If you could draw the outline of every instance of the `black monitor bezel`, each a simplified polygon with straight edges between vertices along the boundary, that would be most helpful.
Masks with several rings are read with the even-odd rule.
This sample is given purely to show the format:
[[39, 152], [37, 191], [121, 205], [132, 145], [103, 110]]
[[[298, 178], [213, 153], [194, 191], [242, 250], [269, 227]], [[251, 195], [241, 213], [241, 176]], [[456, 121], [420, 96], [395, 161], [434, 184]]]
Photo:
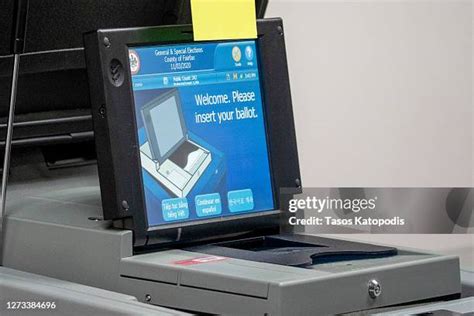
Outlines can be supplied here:
[[[257, 24], [258, 37], [256, 43], [260, 56], [259, 65], [264, 111], [266, 119], [267, 138], [273, 191], [275, 198], [275, 210], [242, 215], [187, 222], [171, 225], [148, 227], [140, 162], [133, 95], [128, 57], [130, 47], [187, 43], [193, 42], [192, 25], [126, 29], [101, 30], [86, 34], [84, 38], [92, 105], [104, 218], [115, 220], [119, 227], [134, 230], [134, 246], [139, 247], [154, 244], [173, 244], [185, 241], [216, 238], [224, 234], [234, 234], [266, 229], [279, 226], [280, 215], [278, 193], [279, 188], [294, 188], [296, 194], [300, 191], [301, 185], [297, 149], [282, 23], [280, 18], [259, 20]], [[109, 74], [111, 63], [121, 63], [121, 79], [114, 82]], [[209, 231], [213, 231], [213, 236], [209, 236]]]

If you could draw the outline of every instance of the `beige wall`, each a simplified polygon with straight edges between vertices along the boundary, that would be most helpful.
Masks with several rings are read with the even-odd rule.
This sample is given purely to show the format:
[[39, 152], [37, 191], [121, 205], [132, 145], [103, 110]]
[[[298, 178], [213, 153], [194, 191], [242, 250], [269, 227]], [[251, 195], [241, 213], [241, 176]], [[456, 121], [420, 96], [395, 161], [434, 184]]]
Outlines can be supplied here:
[[473, 2], [469, 0], [353, 1], [309, 1], [271, 0], [267, 12], [267, 17], [279, 16], [284, 18], [286, 39], [303, 182], [304, 186], [372, 186], [431, 187], [474, 186], [473, 173], [473, 108], [472, 97], [473, 49]]

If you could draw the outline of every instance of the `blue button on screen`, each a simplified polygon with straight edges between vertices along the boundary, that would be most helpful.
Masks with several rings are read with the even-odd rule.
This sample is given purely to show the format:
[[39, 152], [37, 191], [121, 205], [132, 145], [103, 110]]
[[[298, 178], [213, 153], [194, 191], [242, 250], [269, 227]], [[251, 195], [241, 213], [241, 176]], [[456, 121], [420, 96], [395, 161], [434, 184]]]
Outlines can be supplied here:
[[252, 210], [254, 207], [254, 203], [252, 190], [248, 189], [244, 189], [246, 190], [242, 190], [230, 191], [228, 193], [228, 200], [229, 210], [232, 212], [240, 212]]
[[174, 198], [172, 199], [166, 199], [162, 201], [162, 207], [163, 219], [168, 222], [169, 221], [174, 221], [186, 219], [189, 217], [189, 210], [188, 203], [186, 198]]
[[220, 196], [217, 192], [212, 194], [200, 195], [195, 196], [195, 200], [196, 212], [199, 217], [204, 217], [209, 216], [218, 215], [222, 213], [222, 205]]

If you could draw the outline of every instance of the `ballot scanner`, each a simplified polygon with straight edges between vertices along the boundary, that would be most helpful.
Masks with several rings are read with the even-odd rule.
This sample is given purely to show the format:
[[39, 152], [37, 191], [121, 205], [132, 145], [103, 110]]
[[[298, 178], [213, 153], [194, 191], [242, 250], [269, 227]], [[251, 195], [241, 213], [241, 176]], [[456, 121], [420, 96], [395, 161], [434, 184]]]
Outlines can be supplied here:
[[380, 308], [421, 302], [447, 300], [459, 297], [461, 290], [458, 258], [298, 233], [288, 224], [287, 201], [302, 191], [282, 22], [276, 18], [257, 21], [258, 37], [254, 39], [194, 42], [191, 25], [100, 30], [86, 34], [84, 39], [97, 153], [98, 170], [92, 165], [76, 168], [73, 173], [62, 170], [50, 170], [48, 177], [38, 178], [26, 188], [21, 181], [11, 188], [11, 196], [22, 197], [13, 200], [6, 218], [3, 260], [3, 266], [134, 296], [141, 302], [197, 313], [237, 315], [326, 315], [365, 311], [369, 313]]

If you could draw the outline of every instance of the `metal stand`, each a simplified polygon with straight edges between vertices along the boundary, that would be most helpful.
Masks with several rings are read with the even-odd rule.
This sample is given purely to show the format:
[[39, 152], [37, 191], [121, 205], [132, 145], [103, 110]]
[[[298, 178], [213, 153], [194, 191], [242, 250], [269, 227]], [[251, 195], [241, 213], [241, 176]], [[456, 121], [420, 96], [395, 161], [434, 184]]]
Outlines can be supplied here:
[[4, 218], [6, 214], [6, 196], [10, 163], [12, 141], [12, 137], [14, 121], [14, 117], [16, 101], [18, 81], [19, 69], [19, 62], [20, 58], [19, 54], [14, 54], [14, 61], [12, 78], [10, 99], [8, 120], [7, 121], [7, 133], [5, 141], [4, 156], [1, 188], [0, 205], [0, 265], [2, 264], [3, 258], [3, 239], [5, 227], [4, 226]]
[[6, 215], [6, 195], [10, 163], [12, 142], [12, 138], [17, 91], [19, 72], [20, 54], [24, 52], [24, 46], [26, 31], [26, 25], [28, 13], [29, 0], [16, 0], [15, 4], [14, 23], [14, 28], [12, 49], [14, 60], [11, 89], [9, 109], [9, 114], [7, 124], [7, 133], [5, 141], [3, 169], [0, 202], [0, 266], [3, 262], [3, 245], [5, 233], [4, 218]]
[[16, 53], [14, 56], [14, 63], [12, 81], [10, 101], [9, 110], [9, 114], [7, 124], [7, 132], [5, 144], [5, 149], [3, 167], [2, 181], [1, 194], [1, 205], [0, 214], [2, 218], [5, 213], [6, 198], [6, 194], [9, 170], [11, 151], [12, 140], [12, 136], [14, 120], [14, 116], [16, 100], [18, 79], [19, 67], [19, 62], [20, 56]]

